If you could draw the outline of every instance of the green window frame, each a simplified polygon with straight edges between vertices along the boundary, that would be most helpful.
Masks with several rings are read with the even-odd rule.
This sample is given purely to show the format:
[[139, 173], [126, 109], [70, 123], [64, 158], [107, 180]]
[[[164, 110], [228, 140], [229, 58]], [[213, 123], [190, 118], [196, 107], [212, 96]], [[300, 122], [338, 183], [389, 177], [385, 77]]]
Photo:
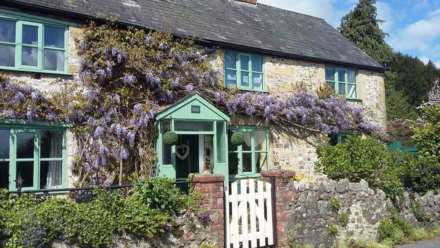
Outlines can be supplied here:
[[8, 70], [54, 74], [68, 74], [69, 46], [69, 26], [67, 23], [46, 18], [28, 15], [4, 10], [0, 10], [0, 53], [4, 55], [0, 60], [0, 70]]
[[224, 78], [226, 87], [237, 88], [242, 90], [253, 91], [265, 91], [264, 74], [264, 58], [262, 55], [238, 52], [229, 50], [225, 50], [225, 57], [224, 64], [225, 69], [224, 73], [226, 78]]
[[[261, 171], [270, 169], [270, 156], [269, 145], [270, 147], [269, 138], [269, 128], [252, 126], [234, 126], [230, 128], [230, 136], [234, 132], [239, 132], [243, 133], [245, 142], [241, 145], [234, 145], [229, 142], [228, 146], [229, 154], [229, 175], [237, 177], [255, 177], [259, 176]], [[229, 141], [232, 139], [228, 138]]]
[[3, 187], [11, 191], [16, 191], [19, 189], [22, 191], [48, 189], [56, 189], [65, 188], [66, 182], [66, 168], [65, 164], [66, 146], [65, 130], [61, 128], [45, 128], [16, 126], [12, 127], [3, 125], [0, 125], [0, 188]]
[[346, 97], [348, 99], [352, 99], [357, 100], [358, 96], [356, 78], [356, 71], [352, 69], [330, 66], [326, 66], [325, 71], [325, 75], [326, 81], [334, 91], [338, 95]]

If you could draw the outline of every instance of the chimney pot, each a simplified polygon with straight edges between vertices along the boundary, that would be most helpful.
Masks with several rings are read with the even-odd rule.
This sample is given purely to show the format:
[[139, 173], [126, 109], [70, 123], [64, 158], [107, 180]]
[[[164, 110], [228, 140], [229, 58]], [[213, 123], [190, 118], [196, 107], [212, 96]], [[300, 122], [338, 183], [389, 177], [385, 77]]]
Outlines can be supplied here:
[[247, 3], [255, 5], [257, 4], [257, 0], [236, 0], [238, 1]]

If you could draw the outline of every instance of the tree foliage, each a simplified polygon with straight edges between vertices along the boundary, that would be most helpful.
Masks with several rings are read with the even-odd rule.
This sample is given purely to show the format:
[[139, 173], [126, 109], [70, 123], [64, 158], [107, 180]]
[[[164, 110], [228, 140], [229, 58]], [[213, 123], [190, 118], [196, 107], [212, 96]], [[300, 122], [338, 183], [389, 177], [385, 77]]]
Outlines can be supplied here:
[[389, 45], [385, 41], [386, 34], [382, 31], [379, 25], [382, 21], [377, 19], [377, 10], [375, 5], [376, 1], [374, 0], [360, 0], [356, 7], [343, 17], [339, 30], [344, 36], [353, 42], [366, 53], [379, 62], [386, 65], [392, 58], [392, 50]]
[[389, 84], [389, 89], [393, 88], [406, 96], [408, 102], [414, 109], [425, 101], [427, 100], [428, 92], [433, 86], [435, 81], [440, 78], [440, 70], [436, 68], [432, 61], [425, 65], [420, 59], [398, 53], [396, 53], [392, 60], [389, 68], [394, 77], [388, 77], [387, 84]]
[[316, 164], [317, 168], [322, 169], [324, 173], [331, 178], [337, 180], [346, 178], [353, 182], [358, 182], [363, 179], [367, 181], [370, 187], [377, 188], [384, 190], [388, 195], [392, 197], [400, 195], [404, 190], [400, 181], [400, 175], [395, 163], [395, 159], [394, 154], [390, 153], [385, 145], [373, 137], [350, 136], [344, 143], [335, 146], [327, 145], [319, 147], [318, 152], [319, 159]]

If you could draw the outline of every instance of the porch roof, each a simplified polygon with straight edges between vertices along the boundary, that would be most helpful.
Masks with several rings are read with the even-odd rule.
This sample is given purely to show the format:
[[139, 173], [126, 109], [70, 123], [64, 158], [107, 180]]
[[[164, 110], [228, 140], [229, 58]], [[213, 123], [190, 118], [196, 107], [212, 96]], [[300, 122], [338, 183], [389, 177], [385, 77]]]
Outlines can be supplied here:
[[219, 120], [230, 122], [230, 117], [217, 108], [217, 107], [197, 93], [195, 93], [185, 97], [178, 101], [174, 104], [158, 113], [155, 119], [158, 121], [162, 119], [172, 119], [195, 120]]

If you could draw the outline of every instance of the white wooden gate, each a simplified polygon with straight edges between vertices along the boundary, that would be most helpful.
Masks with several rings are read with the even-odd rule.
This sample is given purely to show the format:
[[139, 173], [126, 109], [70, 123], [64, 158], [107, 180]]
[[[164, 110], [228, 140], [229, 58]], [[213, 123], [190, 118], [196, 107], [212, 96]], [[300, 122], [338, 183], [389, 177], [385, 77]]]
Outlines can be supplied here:
[[230, 184], [229, 191], [225, 193], [226, 197], [226, 248], [242, 248], [269, 247], [274, 245], [274, 233], [272, 201], [272, 184], [256, 179], [243, 179]]

